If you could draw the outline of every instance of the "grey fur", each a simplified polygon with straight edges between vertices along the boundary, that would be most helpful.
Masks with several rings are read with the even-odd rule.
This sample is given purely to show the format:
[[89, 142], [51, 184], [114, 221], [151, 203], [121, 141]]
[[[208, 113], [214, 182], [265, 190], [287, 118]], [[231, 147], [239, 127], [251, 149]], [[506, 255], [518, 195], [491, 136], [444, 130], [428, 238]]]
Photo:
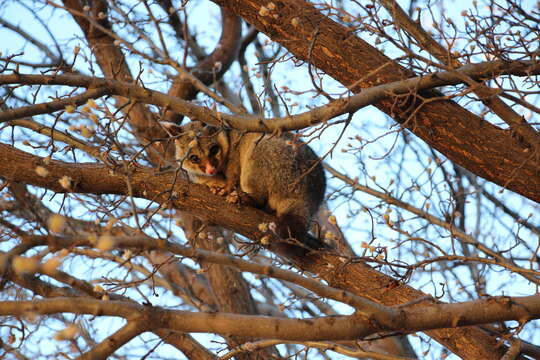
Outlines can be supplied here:
[[[260, 208], [275, 212], [282, 225], [282, 235], [290, 235], [300, 240], [305, 237], [312, 216], [316, 213], [324, 198], [326, 186], [325, 176], [320, 160], [309, 146], [286, 135], [280, 136], [256, 133], [243, 133], [236, 130], [226, 130], [204, 125], [199, 122], [192, 122], [177, 129], [176, 156], [192, 181], [205, 184], [214, 188], [224, 188], [226, 193], [238, 188], [248, 195]], [[209, 155], [209, 150], [218, 143], [221, 151], [215, 156]], [[189, 159], [194, 155], [201, 159], [202, 164], [192, 164]], [[204, 173], [204, 169], [210, 168], [218, 171], [211, 176]]]

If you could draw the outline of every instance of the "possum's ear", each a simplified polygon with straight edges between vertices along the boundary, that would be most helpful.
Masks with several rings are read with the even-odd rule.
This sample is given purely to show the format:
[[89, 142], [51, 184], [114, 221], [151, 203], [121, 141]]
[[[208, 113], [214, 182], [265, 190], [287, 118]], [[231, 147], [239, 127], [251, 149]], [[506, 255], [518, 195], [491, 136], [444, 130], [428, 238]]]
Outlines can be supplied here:
[[166, 132], [172, 137], [180, 135], [183, 131], [183, 127], [172, 122], [162, 121], [158, 122]]

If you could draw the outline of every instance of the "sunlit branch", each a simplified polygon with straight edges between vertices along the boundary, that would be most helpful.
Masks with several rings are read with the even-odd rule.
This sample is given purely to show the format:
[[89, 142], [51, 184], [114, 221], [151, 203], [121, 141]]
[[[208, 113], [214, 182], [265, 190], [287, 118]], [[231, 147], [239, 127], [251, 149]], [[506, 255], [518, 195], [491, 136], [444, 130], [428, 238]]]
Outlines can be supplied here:
[[89, 360], [106, 359], [122, 346], [137, 336], [153, 328], [153, 324], [147, 322], [146, 319], [129, 321], [124, 326], [102, 341], [101, 341], [93, 348], [79, 357], [80, 360]]
[[232, 358], [237, 354], [250, 351], [254, 348], [259, 348], [284, 344], [297, 344], [312, 348], [316, 348], [327, 351], [329, 350], [347, 356], [358, 358], [362, 358], [378, 360], [413, 360], [413, 358], [408, 358], [388, 355], [370, 351], [365, 351], [354, 349], [341, 345], [335, 343], [325, 342], [306, 341], [298, 342], [279, 340], [263, 340], [245, 344], [229, 352], [220, 358], [220, 360], [227, 360]]
[[328, 104], [303, 113], [287, 117], [266, 119], [258, 117], [246, 116], [235, 116], [227, 114], [214, 112], [207, 108], [133, 84], [107, 79], [74, 75], [58, 75], [52, 76], [16, 74], [10, 75], [0, 75], [0, 84], [26, 84], [63, 85], [81, 87], [92, 87], [105, 88], [113, 94], [137, 100], [141, 102], [169, 108], [191, 118], [195, 118], [214, 125], [224, 124], [231, 127], [248, 131], [261, 131], [265, 132], [295, 130], [315, 125], [341, 115], [356, 111], [361, 108], [374, 103], [384, 98], [402, 94], [413, 94], [418, 91], [442, 86], [460, 84], [463, 80], [455, 73], [461, 73], [471, 77], [482, 78], [490, 78], [505, 74], [524, 75], [537, 74], [540, 70], [540, 65], [534, 63], [522, 61], [508, 62], [495, 61], [466, 65], [454, 71], [440, 72], [377, 86], [364, 90], [359, 94], [333, 101]]
[[7, 109], [0, 112], [0, 122], [2, 122], [43, 114], [52, 113], [60, 110], [64, 110], [67, 106], [79, 106], [85, 104], [90, 99], [96, 99], [106, 95], [110, 95], [110, 90], [106, 88], [100, 88], [96, 89], [89, 89], [82, 94], [64, 98], [45, 103], [36, 104], [15, 109]]
[[[317, 281], [277, 267], [259, 264], [244, 260], [238, 257], [205, 250], [187, 247], [168, 242], [164, 242], [144, 236], [136, 237], [110, 237], [116, 248], [151, 251], [155, 250], [165, 250], [173, 254], [194, 259], [199, 261], [230, 266], [240, 270], [291, 282], [301, 286], [321, 296], [345, 303], [357, 309], [359, 313], [370, 315], [377, 313], [381, 316], [397, 316], [389, 308], [364, 299], [346, 291], [329, 287]], [[79, 246], [92, 246], [91, 242], [85, 238], [71, 237], [36, 236], [26, 238], [26, 246], [34, 246], [50, 244], [58, 247]], [[70, 284], [89, 294], [93, 294], [92, 288], [84, 282], [77, 284], [78, 280], [60, 272], [54, 279]]]
[[354, 340], [381, 331], [413, 332], [430, 329], [461, 326], [511, 320], [526, 322], [540, 317], [540, 294], [522, 297], [491, 297], [487, 299], [451, 304], [425, 304], [421, 307], [404, 305], [399, 307], [400, 313], [388, 323], [378, 323], [371, 318], [365, 318], [358, 316], [344, 316], [322, 317], [311, 319], [290, 319], [220, 313], [214, 314], [169, 310], [157, 307], [149, 307], [128, 302], [116, 301], [104, 301], [80, 297], [77, 302], [67, 298], [26, 301], [0, 301], [0, 315], [23, 317], [30, 313], [46, 315], [64, 313], [112, 316], [121, 317], [130, 320], [146, 321], [153, 328], [167, 328], [185, 332], [206, 332], [256, 338], [295, 340], [305, 341], [314, 340]]

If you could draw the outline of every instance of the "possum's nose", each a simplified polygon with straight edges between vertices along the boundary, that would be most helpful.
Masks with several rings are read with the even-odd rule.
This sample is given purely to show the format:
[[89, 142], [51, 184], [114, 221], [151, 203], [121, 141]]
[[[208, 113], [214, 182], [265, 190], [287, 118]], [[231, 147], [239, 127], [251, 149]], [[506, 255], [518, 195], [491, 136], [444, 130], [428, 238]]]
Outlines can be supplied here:
[[208, 175], [212, 175], [212, 176], [216, 174], [217, 173], [217, 169], [212, 165], [209, 163], [207, 163], [205, 169], [205, 173]]

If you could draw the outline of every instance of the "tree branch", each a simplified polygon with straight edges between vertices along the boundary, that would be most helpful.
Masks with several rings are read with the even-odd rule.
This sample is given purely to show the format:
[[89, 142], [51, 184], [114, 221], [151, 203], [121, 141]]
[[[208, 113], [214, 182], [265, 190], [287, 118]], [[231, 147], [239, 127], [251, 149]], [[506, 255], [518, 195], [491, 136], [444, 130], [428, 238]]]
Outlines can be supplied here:
[[[510, 62], [494, 61], [466, 65], [456, 70], [439, 72], [423, 76], [405, 79], [372, 87], [364, 90], [359, 94], [337, 100], [303, 113], [279, 118], [265, 118], [243, 115], [233, 115], [215, 112], [187, 101], [155, 91], [148, 89], [136, 84], [114, 80], [80, 75], [30, 75], [22, 74], [0, 75], [0, 85], [8, 84], [47, 85], [64, 85], [76, 87], [97, 88], [104, 88], [114, 95], [119, 95], [146, 103], [169, 108], [184, 115], [218, 126], [224, 123], [230, 127], [245, 131], [266, 132], [297, 130], [312, 126], [331, 119], [337, 116], [353, 112], [384, 99], [405, 94], [414, 94], [422, 90], [432, 89], [438, 87], [463, 83], [462, 75], [474, 78], [488, 79], [503, 75], [510, 75], [527, 76], [533, 74], [540, 74], [540, 64], [527, 61], [516, 61]], [[0, 114], [0, 121], [6, 121], [14, 118], [9, 113], [5, 115]]]
[[117, 350], [131, 340], [141, 334], [149, 330], [153, 327], [153, 324], [147, 321], [148, 320], [143, 318], [136, 320], [128, 321], [125, 325], [113, 334], [100, 342], [91, 350], [78, 357], [79, 360], [96, 360], [107, 359]]
[[431, 329], [479, 324], [500, 321], [516, 320], [523, 323], [540, 317], [540, 294], [522, 297], [497, 297], [455, 304], [422, 304], [422, 306], [399, 306], [400, 312], [390, 323], [381, 324], [368, 317], [354, 316], [335, 316], [304, 319], [271, 318], [263, 316], [243, 315], [220, 313], [195, 313], [186, 311], [168, 310], [159, 307], [143, 306], [129, 302], [115, 301], [104, 301], [87, 298], [78, 298], [76, 302], [69, 298], [60, 298], [26, 301], [0, 301], [0, 315], [21, 317], [31, 313], [46, 315], [60, 313], [87, 314], [91, 315], [116, 316], [130, 320], [143, 318], [154, 328], [166, 328], [188, 333], [212, 333], [245, 337], [304, 341], [315, 340], [355, 340], [381, 331], [414, 332]]

